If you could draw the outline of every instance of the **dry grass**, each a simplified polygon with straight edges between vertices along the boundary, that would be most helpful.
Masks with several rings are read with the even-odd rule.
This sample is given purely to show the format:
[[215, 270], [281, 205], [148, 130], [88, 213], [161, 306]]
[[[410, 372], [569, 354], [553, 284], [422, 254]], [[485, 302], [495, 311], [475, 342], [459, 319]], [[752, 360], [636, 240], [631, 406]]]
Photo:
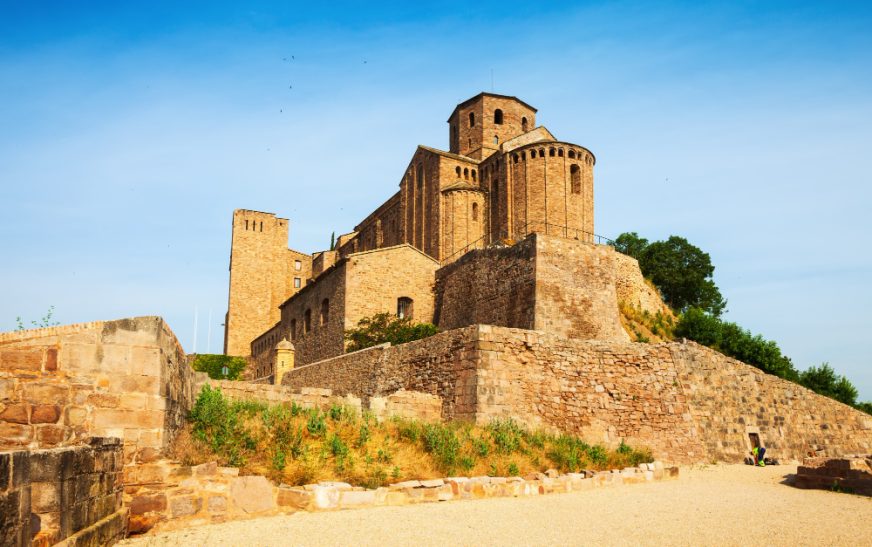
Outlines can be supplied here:
[[622, 325], [632, 341], [656, 343], [674, 340], [674, 330], [677, 321], [674, 313], [665, 306], [663, 311], [652, 314], [645, 310], [642, 310], [627, 302], [619, 302], [619, 308]]
[[392, 482], [460, 475], [521, 476], [554, 468], [564, 472], [617, 468], [652, 460], [650, 451], [633, 449], [623, 444], [616, 450], [589, 444], [575, 437], [526, 430], [510, 420], [494, 422], [483, 427], [464, 422], [432, 423], [396, 418], [378, 421], [369, 413], [359, 414], [350, 408], [335, 406], [325, 411], [301, 408], [295, 405], [268, 405], [257, 402], [227, 401], [219, 391], [207, 387], [201, 393], [190, 422], [178, 438], [173, 449], [175, 458], [188, 465], [217, 460], [221, 464], [241, 467], [243, 473], [265, 475], [278, 482], [300, 485], [325, 480], [339, 480], [362, 486], [375, 487]]

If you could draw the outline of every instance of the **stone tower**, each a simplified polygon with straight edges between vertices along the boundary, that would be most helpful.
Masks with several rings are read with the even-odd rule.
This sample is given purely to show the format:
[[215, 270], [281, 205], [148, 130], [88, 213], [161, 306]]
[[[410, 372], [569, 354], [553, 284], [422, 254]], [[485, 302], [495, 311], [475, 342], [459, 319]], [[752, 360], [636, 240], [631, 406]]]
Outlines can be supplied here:
[[233, 213], [228, 310], [226, 318], [224, 352], [229, 355], [246, 356], [250, 354], [250, 342], [280, 320], [279, 307], [292, 293], [294, 288], [290, 278], [287, 242], [289, 232], [288, 219], [278, 218], [275, 214], [239, 209]]
[[483, 160], [499, 150], [501, 143], [525, 133], [536, 127], [536, 109], [517, 98], [489, 93], [481, 93], [457, 105], [448, 120], [450, 128], [449, 141], [449, 152], [480, 160]]

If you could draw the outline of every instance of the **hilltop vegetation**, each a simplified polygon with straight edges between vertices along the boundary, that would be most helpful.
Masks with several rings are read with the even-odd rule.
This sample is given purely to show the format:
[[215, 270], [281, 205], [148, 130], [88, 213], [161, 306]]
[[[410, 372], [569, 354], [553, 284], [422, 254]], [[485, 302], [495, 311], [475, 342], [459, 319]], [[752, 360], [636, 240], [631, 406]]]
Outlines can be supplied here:
[[709, 255], [683, 238], [672, 236], [667, 240], [651, 243], [634, 232], [621, 234], [614, 242], [615, 249], [637, 259], [643, 276], [652, 282], [668, 305], [679, 315], [676, 322], [661, 314], [653, 316], [623, 305], [620, 309], [625, 322], [639, 342], [669, 340], [680, 336], [712, 348], [776, 376], [795, 382], [816, 392], [872, 414], [872, 402], [859, 402], [857, 389], [844, 375], [838, 375], [828, 363], [801, 372], [796, 369], [791, 359], [783, 353], [776, 342], [752, 333], [735, 323], [722, 320], [720, 316], [725, 309], [726, 302], [713, 280], [714, 269]]
[[482, 428], [467, 422], [429, 423], [410, 419], [396, 418], [380, 421], [366, 411], [362, 414], [348, 407], [334, 406], [324, 411], [283, 404], [270, 405], [260, 402], [227, 400], [220, 390], [204, 386], [190, 415], [190, 422], [174, 446], [175, 456], [188, 465], [216, 460], [221, 464], [241, 467], [245, 473], [264, 474], [277, 481], [297, 485], [324, 480], [339, 480], [362, 486], [375, 487], [398, 481], [460, 475], [520, 476], [553, 468], [563, 472], [620, 468], [653, 461], [650, 450], [632, 448], [623, 443], [614, 451], [573, 436], [528, 430], [510, 419], [494, 421]]

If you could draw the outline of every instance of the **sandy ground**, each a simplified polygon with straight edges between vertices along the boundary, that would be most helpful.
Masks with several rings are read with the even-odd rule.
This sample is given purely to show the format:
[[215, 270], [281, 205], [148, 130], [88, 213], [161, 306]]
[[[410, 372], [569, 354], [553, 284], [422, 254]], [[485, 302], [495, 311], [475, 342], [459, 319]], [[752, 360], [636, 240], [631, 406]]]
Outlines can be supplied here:
[[799, 490], [782, 483], [795, 466], [754, 467], [741, 465], [722, 465], [681, 469], [681, 479], [532, 498], [503, 498], [319, 513], [300, 513], [198, 527], [124, 542], [127, 546], [212, 545], [551, 545], [854, 545], [872, 545], [872, 498], [813, 490]]

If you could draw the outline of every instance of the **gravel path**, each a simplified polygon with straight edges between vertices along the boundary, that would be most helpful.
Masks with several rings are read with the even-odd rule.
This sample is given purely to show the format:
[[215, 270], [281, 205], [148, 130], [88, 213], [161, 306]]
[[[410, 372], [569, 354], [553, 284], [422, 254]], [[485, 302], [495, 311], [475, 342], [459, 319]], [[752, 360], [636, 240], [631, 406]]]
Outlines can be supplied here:
[[515, 545], [640, 545], [872, 545], [872, 498], [810, 490], [801, 490], [782, 484], [786, 474], [795, 472], [795, 465], [758, 468], [741, 465], [721, 465], [681, 470], [681, 478], [677, 480], [531, 498], [504, 498], [320, 513], [301, 513], [205, 526], [125, 541], [126, 546], [215, 545]]

